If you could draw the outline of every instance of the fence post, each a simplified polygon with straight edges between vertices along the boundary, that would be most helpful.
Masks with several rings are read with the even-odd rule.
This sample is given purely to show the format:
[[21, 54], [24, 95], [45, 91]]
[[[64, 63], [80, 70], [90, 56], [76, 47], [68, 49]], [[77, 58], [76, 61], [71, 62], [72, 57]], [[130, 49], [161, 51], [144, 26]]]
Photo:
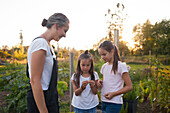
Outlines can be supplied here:
[[74, 111], [73, 110], [73, 108], [71, 104], [73, 93], [73, 89], [71, 81], [71, 77], [74, 71], [74, 69], [73, 65], [74, 67], [73, 62], [73, 54], [74, 53], [70, 52], [69, 61], [70, 75], [70, 83], [69, 87], [70, 95], [70, 112]]
[[151, 67], [151, 50], [149, 50], [149, 64]]
[[15, 59], [14, 52], [14, 47], [12, 47], [13, 59], [13, 64]]

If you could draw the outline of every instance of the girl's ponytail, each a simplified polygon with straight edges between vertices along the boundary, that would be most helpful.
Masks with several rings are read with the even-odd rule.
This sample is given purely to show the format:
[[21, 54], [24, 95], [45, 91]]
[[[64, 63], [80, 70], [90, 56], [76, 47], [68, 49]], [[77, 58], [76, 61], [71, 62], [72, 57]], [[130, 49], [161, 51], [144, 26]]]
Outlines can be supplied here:
[[117, 71], [118, 69], [118, 61], [122, 60], [120, 59], [120, 55], [119, 55], [117, 46], [113, 45], [114, 47], [113, 46], [114, 52], [113, 59], [114, 57], [112, 69], [114, 71], [114, 75]]

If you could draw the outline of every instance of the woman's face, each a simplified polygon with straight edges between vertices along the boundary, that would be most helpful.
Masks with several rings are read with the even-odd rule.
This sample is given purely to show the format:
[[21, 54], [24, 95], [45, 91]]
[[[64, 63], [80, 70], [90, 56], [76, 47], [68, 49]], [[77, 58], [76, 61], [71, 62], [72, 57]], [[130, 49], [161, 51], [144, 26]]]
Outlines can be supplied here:
[[55, 41], [59, 41], [62, 37], [66, 37], [66, 32], [68, 31], [69, 27], [69, 25], [61, 27], [59, 27], [56, 29], [56, 33], [54, 35], [54, 39]]

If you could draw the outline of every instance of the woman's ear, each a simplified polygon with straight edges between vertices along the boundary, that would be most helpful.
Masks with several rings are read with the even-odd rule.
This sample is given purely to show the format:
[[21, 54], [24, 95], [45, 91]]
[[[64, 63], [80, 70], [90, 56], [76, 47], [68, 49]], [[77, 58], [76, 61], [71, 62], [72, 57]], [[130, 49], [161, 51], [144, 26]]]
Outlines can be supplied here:
[[55, 26], [56, 29], [60, 28], [59, 27], [58, 23], [56, 23]]
[[55, 24], [50, 28], [55, 29], [56, 29], [56, 24]]

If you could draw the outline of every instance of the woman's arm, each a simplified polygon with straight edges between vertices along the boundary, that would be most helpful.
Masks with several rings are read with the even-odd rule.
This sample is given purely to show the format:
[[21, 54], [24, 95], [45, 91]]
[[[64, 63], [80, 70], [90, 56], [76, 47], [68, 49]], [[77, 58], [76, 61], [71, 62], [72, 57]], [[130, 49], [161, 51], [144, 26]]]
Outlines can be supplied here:
[[115, 96], [126, 93], [133, 89], [132, 83], [129, 75], [128, 72], [124, 72], [126, 73], [123, 73], [122, 77], [126, 85], [124, 85], [126, 86], [121, 89], [115, 92], [112, 92], [105, 94], [105, 98], [110, 99], [111, 99]]
[[76, 96], [82, 95], [81, 94], [86, 87], [88, 83], [88, 81], [84, 81], [82, 82], [82, 86], [80, 87], [76, 87], [78, 86], [76, 82], [73, 80], [72, 81], [73, 85], [73, 89], [75, 93]]
[[43, 91], [41, 84], [41, 79], [44, 66], [45, 59], [46, 55], [46, 51], [42, 50], [41, 50], [34, 52], [31, 57], [31, 86], [32, 88], [35, 101], [40, 113], [48, 113], [48, 112], [45, 102]]

